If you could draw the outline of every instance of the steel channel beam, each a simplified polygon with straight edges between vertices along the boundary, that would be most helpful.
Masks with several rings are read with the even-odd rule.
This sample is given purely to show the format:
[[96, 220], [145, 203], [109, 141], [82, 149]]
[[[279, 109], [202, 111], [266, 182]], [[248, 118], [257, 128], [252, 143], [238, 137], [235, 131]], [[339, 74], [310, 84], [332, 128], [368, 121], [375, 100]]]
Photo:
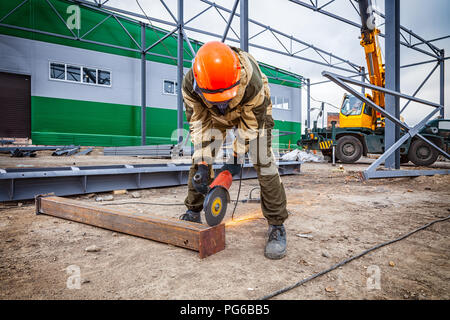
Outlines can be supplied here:
[[388, 178], [409, 177], [428, 176], [439, 175], [443, 175], [450, 174], [450, 170], [381, 170], [377, 171], [369, 172], [364, 171], [363, 173], [364, 177], [362, 178], [366, 179]]
[[[332, 77], [334, 83], [336, 79], [346, 82], [359, 86], [363, 86], [363, 87], [382, 92], [402, 98], [437, 108], [441, 108], [441, 105], [436, 103], [425, 100], [398, 92], [381, 87], [370, 84], [371, 83], [362, 82], [355, 80], [350, 77], [347, 77], [337, 74], [326, 71], [322, 71], [322, 75], [330, 79], [330, 81]], [[383, 110], [385, 109], [380, 109]]]
[[[368, 99], [359, 92], [355, 90], [349, 86], [347, 86], [344, 82], [348, 82], [362, 86], [368, 87], [372, 87], [376, 90], [383, 91], [389, 91], [392, 95], [399, 94], [389, 90], [376, 86], [372, 86], [362, 82], [356, 81], [352, 79], [338, 75], [324, 71], [322, 75], [335, 83], [355, 96], [362, 101], [366, 103], [382, 114], [387, 118], [393, 122], [397, 123], [401, 128], [408, 130], [411, 128], [399, 120], [382, 108], [377, 105], [372, 101]], [[384, 90], [378, 90], [382, 88]]]
[[[53, 193], [58, 196], [63, 196], [99, 192], [106, 192], [121, 189], [136, 189], [162, 187], [177, 186], [187, 184], [190, 165], [186, 164], [179, 165], [171, 164], [150, 164], [148, 165], [122, 165], [100, 166], [70, 167], [36, 168], [3, 169], [0, 174], [0, 201], [6, 201], [32, 199], [39, 194]], [[283, 161], [278, 163], [280, 176], [299, 173], [302, 161]], [[248, 179], [256, 178], [256, 172], [251, 164], [247, 163], [243, 168], [242, 179]], [[222, 165], [216, 164], [212, 166], [217, 171]], [[240, 179], [236, 175], [234, 179]]]

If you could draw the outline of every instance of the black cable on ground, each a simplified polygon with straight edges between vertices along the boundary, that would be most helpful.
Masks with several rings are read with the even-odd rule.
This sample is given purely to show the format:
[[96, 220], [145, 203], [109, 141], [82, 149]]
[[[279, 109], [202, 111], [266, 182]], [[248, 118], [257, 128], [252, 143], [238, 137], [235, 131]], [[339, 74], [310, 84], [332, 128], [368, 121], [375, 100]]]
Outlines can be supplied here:
[[[115, 205], [134, 204], [157, 205], [160, 206], [183, 206], [186, 204], [182, 203], [162, 203], [142, 202], [123, 202], [119, 203], [105, 203], [101, 204], [104, 206], [109, 205]], [[240, 193], [241, 189], [242, 181], [242, 175], [243, 167], [244, 167], [241, 163], [241, 166], [239, 184], [238, 192], [236, 200], [230, 200], [236, 203], [235, 204], [232, 214], [232, 221], [234, 220], [234, 216], [237, 205], [239, 202]]]
[[339, 267], [344, 265], [348, 263], [365, 255], [370, 252], [390, 244], [397, 242], [406, 238], [417, 232], [422, 230], [438, 222], [441, 222], [450, 219], [450, 215], [447, 217], [435, 220], [416, 229], [398, 238], [379, 244], [356, 255], [346, 259], [321, 272], [314, 274], [309, 277], [302, 280], [294, 284], [274, 292], [262, 297], [258, 300], [266, 300], [288, 291], [306, 283], [325, 274], [338, 268]]

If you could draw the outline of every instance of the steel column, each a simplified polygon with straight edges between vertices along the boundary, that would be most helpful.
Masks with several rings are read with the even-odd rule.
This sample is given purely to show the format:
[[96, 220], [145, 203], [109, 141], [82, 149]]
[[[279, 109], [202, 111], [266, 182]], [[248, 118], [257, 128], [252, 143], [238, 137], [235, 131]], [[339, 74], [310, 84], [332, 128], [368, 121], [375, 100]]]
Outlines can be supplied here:
[[[385, 0], [386, 30], [385, 55], [386, 59], [386, 88], [399, 92], [400, 90], [400, 0]], [[385, 150], [388, 150], [399, 139], [400, 133], [400, 128], [386, 118], [385, 123]], [[392, 115], [399, 119], [400, 113], [399, 98], [391, 95], [386, 95], [386, 111]], [[385, 162], [385, 167], [392, 169], [400, 169], [400, 153], [399, 149], [396, 149], [395, 153], [388, 157]]]
[[311, 100], [310, 89], [311, 85], [310, 82], [310, 78], [306, 79], [307, 91], [307, 115], [306, 128], [309, 129], [310, 127], [310, 114], [311, 110], [310, 106]]
[[178, 26], [178, 42], [177, 46], [178, 50], [177, 59], [178, 57], [177, 64], [177, 125], [178, 133], [177, 131], [178, 139], [178, 143], [182, 142], [183, 138], [182, 132], [183, 126], [183, 106], [182, 87], [182, 83], [184, 75], [183, 57], [184, 51], [184, 46], [183, 37], [184, 39], [183, 30], [183, 4], [184, 6], [183, 0], [177, 0], [178, 16], [178, 20], [177, 18]]
[[440, 53], [440, 58], [439, 62], [440, 68], [440, 103], [443, 107], [441, 110], [440, 115], [443, 119], [445, 116], [445, 67], [445, 53], [443, 48]]
[[145, 50], [146, 44], [146, 27], [144, 23], [141, 23], [141, 145], [146, 145], [146, 54]]
[[249, 40], [248, 34], [249, 36], [248, 30], [249, 32], [248, 25], [248, 0], [241, 0], [240, 3], [240, 48], [248, 53], [249, 49]]

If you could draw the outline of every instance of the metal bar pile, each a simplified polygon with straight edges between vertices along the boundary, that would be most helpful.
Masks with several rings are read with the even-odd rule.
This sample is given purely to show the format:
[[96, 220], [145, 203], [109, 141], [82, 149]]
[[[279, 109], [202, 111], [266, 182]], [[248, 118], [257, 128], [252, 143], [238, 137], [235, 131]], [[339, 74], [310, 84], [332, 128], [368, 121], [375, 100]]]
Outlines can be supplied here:
[[27, 146], [29, 147], [23, 146], [16, 146], [12, 147], [0, 147], [0, 153], [9, 153], [18, 149], [22, 151], [41, 151], [46, 150], [48, 151], [61, 149], [66, 148], [74, 148], [74, 146]]
[[94, 148], [90, 147], [86, 149], [75, 154], [75, 156], [83, 155], [87, 155], [94, 150], [92, 149]]
[[[98, 192], [105, 192], [122, 189], [137, 189], [186, 185], [191, 164], [140, 164], [138, 165], [123, 165], [68, 167], [36, 168], [20, 168], [0, 169], [0, 201], [32, 199], [37, 195], [42, 194], [53, 193], [58, 196], [62, 196]], [[278, 166], [280, 175], [296, 174], [300, 172], [301, 161], [279, 161]], [[256, 178], [256, 172], [251, 163], [245, 163], [241, 178], [246, 179]], [[213, 168], [217, 171], [223, 164], [214, 164]], [[233, 179], [239, 179], [238, 175]]]
[[66, 147], [59, 149], [58, 149], [52, 153], [52, 156], [70, 156], [76, 153], [80, 148], [79, 146], [77, 147]]
[[152, 157], [171, 158], [172, 152], [174, 145], [169, 144], [167, 145], [154, 145], [138, 146], [116, 147], [105, 147], [103, 152], [105, 156], [145, 156]]
[[36, 214], [44, 214], [99, 227], [156, 241], [190, 249], [199, 252], [199, 257], [204, 258], [225, 249], [225, 225], [222, 224], [212, 227], [201, 224], [178, 220], [159, 217], [154, 217], [133, 212], [127, 212], [85, 204], [75, 200], [51, 196], [38, 196], [36, 199]]

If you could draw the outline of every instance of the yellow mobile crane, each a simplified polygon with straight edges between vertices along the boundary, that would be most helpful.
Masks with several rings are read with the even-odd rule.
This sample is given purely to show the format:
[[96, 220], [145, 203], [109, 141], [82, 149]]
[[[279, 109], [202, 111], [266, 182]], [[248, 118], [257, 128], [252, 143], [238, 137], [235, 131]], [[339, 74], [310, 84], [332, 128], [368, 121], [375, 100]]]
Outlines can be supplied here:
[[[371, 84], [376, 86], [385, 87], [385, 69], [382, 60], [382, 56], [378, 36], [380, 30], [376, 28], [374, 15], [370, 0], [361, 0], [358, 1], [362, 24], [361, 31], [361, 39], [360, 44], [364, 49], [368, 72], [368, 76]], [[384, 127], [384, 122], [380, 115], [373, 112], [369, 106], [364, 108], [361, 102], [354, 97], [349, 95], [345, 95], [339, 117], [339, 123], [341, 128], [365, 128], [374, 130], [378, 127]], [[384, 93], [377, 91], [373, 91], [371, 95], [367, 94], [365, 95], [380, 107], [385, 108], [385, 100]]]
[[[354, 163], [363, 155], [369, 153], [380, 154], [384, 152], [384, 117], [369, 106], [365, 104], [353, 95], [345, 94], [342, 103], [339, 115], [339, 127], [325, 128], [317, 128], [316, 120], [312, 129], [307, 129], [298, 144], [306, 149], [321, 150], [324, 155], [331, 156], [334, 141], [336, 146], [336, 158], [345, 163]], [[376, 86], [385, 87], [385, 70], [378, 38], [380, 31], [376, 27], [372, 4], [370, 0], [356, 0], [359, 6], [361, 21], [361, 45], [364, 49], [370, 83]], [[415, 165], [428, 166], [435, 162], [439, 154], [436, 150], [421, 140], [413, 138], [406, 141], [400, 148], [401, 162], [412, 161]], [[450, 120], [440, 119], [429, 120], [425, 127], [420, 133], [443, 148], [448, 149], [450, 142]], [[373, 90], [371, 95], [367, 93], [364, 95], [380, 107], [385, 108], [385, 98], [384, 93]]]

